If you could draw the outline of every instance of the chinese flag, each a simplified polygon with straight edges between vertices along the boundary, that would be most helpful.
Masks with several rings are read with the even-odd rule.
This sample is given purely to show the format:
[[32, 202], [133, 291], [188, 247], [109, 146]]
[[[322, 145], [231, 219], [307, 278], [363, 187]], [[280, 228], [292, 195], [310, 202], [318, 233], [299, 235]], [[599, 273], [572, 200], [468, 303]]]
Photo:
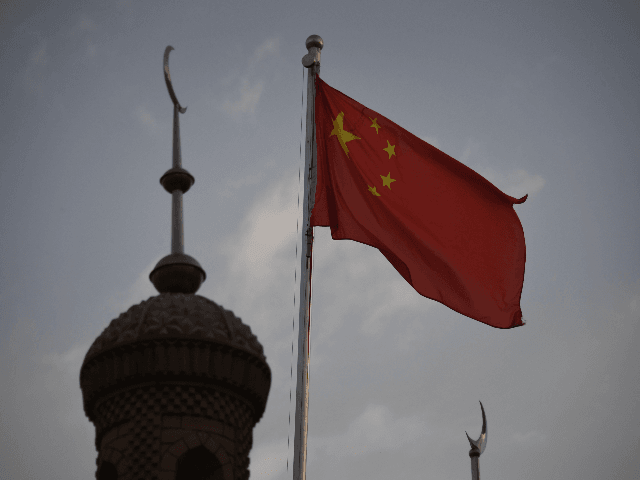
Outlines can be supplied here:
[[525, 241], [522, 227], [513, 205], [525, 202], [527, 196], [517, 199], [505, 194], [478, 173], [403, 129], [388, 119], [329, 86], [317, 76], [315, 107], [317, 150], [317, 182], [315, 200], [310, 221], [310, 226], [330, 226], [333, 239], [350, 239], [377, 248], [417, 292], [471, 318], [494, 327], [507, 329], [523, 325], [520, 303], [525, 267]]

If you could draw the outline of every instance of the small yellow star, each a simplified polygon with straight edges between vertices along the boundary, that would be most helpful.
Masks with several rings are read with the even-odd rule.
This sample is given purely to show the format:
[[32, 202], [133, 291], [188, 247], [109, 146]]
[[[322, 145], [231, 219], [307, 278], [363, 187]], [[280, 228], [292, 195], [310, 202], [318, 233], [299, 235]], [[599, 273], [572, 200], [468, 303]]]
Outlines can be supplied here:
[[368, 186], [368, 190], [375, 196], [380, 196], [380, 194], [376, 192], [376, 187], [374, 187]]
[[395, 146], [396, 145], [391, 145], [389, 141], [387, 139], [387, 147], [382, 150], [386, 151], [389, 155], [389, 159], [390, 159], [392, 155], [396, 155], [394, 150]]
[[391, 178], [390, 175], [390, 171], [387, 176], [384, 176], [380, 175], [380, 178], [381, 176], [383, 182], [383, 186], [387, 186], [390, 190], [391, 189], [390, 185], [391, 183], [396, 181], [396, 180]]
[[372, 127], [376, 129], [376, 133], [378, 133], [378, 129], [381, 128], [377, 123], [377, 118], [372, 119], [369, 117], [372, 122], [373, 122], [371, 126], [369, 127]]

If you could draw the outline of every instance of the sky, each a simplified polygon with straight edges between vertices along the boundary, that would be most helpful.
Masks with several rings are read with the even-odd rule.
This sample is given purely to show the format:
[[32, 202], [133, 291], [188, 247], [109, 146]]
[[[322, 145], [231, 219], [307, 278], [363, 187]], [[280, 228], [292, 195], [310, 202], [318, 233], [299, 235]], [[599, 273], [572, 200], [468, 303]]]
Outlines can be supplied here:
[[477, 439], [482, 425], [481, 400], [488, 420], [488, 443], [479, 463], [482, 476], [493, 480], [640, 479], [640, 219], [640, 8], [637, 2], [549, 1], [261, 1], [87, 1], [2, 2], [0, 17], [0, 369], [0, 479], [68, 479], [95, 478], [95, 429], [83, 412], [78, 373], [87, 350], [108, 323], [131, 306], [157, 294], [147, 275], [170, 250], [170, 197], [158, 181], [171, 164], [172, 106], [161, 70], [164, 49], [171, 44], [170, 73], [178, 99], [188, 110], [180, 119], [183, 165], [197, 180], [184, 197], [185, 252], [198, 260], [208, 275], [198, 293], [235, 312], [253, 330], [264, 347], [273, 378], [265, 414], [255, 428], [250, 478], [287, 479], [292, 478], [295, 382], [299, 264], [301, 182], [305, 77], [301, 62], [309, 34], [323, 37], [321, 77], [330, 85], [474, 169], [509, 195], [530, 197], [515, 208], [523, 227], [528, 251], [521, 304], [526, 326], [502, 331], [473, 320], [416, 293], [378, 250], [349, 240], [333, 241], [328, 228], [315, 227], [310, 350], [308, 480], [413, 478], [470, 479], [467, 433]]

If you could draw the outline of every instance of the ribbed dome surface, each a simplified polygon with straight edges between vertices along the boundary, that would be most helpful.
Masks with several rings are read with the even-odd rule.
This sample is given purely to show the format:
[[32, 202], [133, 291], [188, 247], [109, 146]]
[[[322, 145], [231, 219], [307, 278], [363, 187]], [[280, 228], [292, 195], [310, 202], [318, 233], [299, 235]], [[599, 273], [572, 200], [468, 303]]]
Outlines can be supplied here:
[[83, 363], [109, 349], [131, 343], [158, 338], [193, 339], [202, 339], [229, 345], [253, 354], [266, 361], [262, 347], [257, 338], [251, 331], [250, 327], [246, 325], [230, 311], [204, 297], [195, 294], [165, 293], [150, 298], [132, 307], [111, 322], [107, 328], [96, 339], [87, 354]]

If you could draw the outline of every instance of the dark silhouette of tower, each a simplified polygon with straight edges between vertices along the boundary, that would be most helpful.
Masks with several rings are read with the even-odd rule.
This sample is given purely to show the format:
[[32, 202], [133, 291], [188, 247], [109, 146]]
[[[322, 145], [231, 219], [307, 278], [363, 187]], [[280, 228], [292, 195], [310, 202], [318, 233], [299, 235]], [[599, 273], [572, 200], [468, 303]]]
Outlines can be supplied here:
[[96, 429], [95, 445], [98, 452], [96, 479], [101, 480], [243, 480], [247, 479], [253, 428], [264, 413], [271, 382], [271, 372], [258, 339], [245, 324], [230, 311], [195, 293], [207, 276], [197, 261], [183, 252], [182, 195], [194, 184], [194, 179], [181, 165], [178, 113], [185, 113], [176, 98], [169, 73], [168, 56], [173, 47], [166, 47], [164, 58], [165, 80], [174, 106], [173, 165], [159, 181], [172, 196], [172, 253], [160, 260], [149, 276], [159, 294], [130, 308], [110, 323], [89, 349], [79, 373], [85, 413]]

